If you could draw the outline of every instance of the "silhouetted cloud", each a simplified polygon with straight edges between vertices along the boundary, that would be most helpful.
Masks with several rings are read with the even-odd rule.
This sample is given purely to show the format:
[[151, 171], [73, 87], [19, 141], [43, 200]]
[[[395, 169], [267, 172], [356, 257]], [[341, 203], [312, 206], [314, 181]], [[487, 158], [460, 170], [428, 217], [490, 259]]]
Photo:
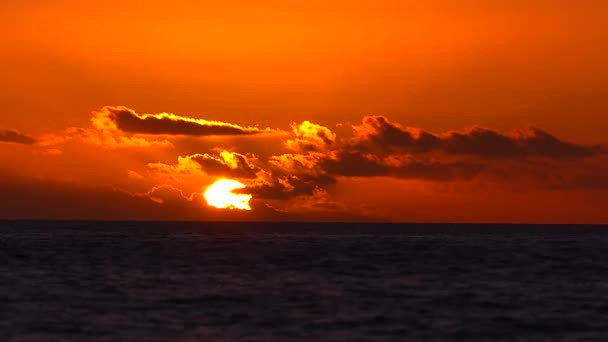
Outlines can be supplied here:
[[446, 152], [454, 154], [474, 155], [488, 157], [521, 157], [534, 156], [561, 159], [587, 157], [606, 153], [605, 149], [599, 146], [585, 146], [563, 141], [548, 133], [538, 128], [532, 127], [525, 130], [517, 130], [508, 136], [489, 129], [480, 127], [474, 127], [462, 133], [456, 132], [450, 132], [443, 137], [443, 148]]
[[262, 170], [257, 166], [258, 162], [257, 158], [252, 155], [245, 155], [224, 150], [217, 155], [206, 154], [196, 154], [188, 156], [182, 156], [178, 157], [178, 163], [173, 165], [161, 163], [151, 163], [147, 165], [152, 169], [164, 173], [179, 173], [183, 174], [202, 173], [212, 176], [251, 179], [257, 177], [256, 173]]
[[390, 152], [402, 152], [415, 154], [435, 152], [440, 152], [453, 155], [466, 155], [493, 158], [511, 158], [542, 157], [560, 159], [588, 157], [608, 153], [606, 149], [600, 146], [583, 146], [561, 140], [541, 129], [532, 127], [524, 130], [516, 130], [509, 134], [503, 134], [491, 129], [475, 126], [463, 132], [452, 131], [442, 134], [433, 134], [418, 128], [406, 127], [393, 122], [382, 116], [365, 116], [361, 125], [353, 126], [355, 136], [352, 142], [352, 148], [365, 152], [385, 153]]
[[480, 173], [483, 169], [483, 165], [473, 162], [440, 160], [436, 160], [425, 158], [421, 158], [408, 154], [395, 154], [383, 157], [351, 151], [337, 153], [331, 158], [325, 158], [320, 161], [320, 167], [330, 174], [337, 176], [356, 177], [367, 177], [386, 176], [398, 178], [419, 179], [425, 180], [446, 181], [460, 179], [469, 179]]
[[256, 173], [261, 170], [252, 162], [253, 157], [237, 153], [233, 153], [226, 151], [222, 151], [218, 156], [214, 156], [207, 154], [198, 154], [188, 157], [192, 161], [200, 165], [200, 166], [204, 172], [211, 176], [219, 176], [239, 178], [257, 178]]
[[365, 116], [362, 120], [362, 124], [352, 126], [355, 136], [353, 140], [354, 148], [366, 152], [370, 152], [374, 151], [378, 153], [395, 150], [399, 150], [405, 152], [416, 153], [427, 152], [439, 148], [441, 144], [439, 137], [417, 128], [405, 127], [393, 122], [382, 116]]
[[274, 199], [283, 200], [295, 197], [305, 196], [309, 196], [329, 185], [336, 184], [336, 179], [328, 175], [317, 175], [303, 174], [297, 175], [272, 171], [247, 184], [246, 191], [254, 196], [254, 198], [267, 199]]
[[287, 154], [274, 156], [269, 160], [263, 173], [258, 173], [258, 178], [248, 184], [247, 189], [258, 198], [283, 199], [300, 196], [310, 195], [336, 183], [338, 177], [388, 177], [442, 181], [446, 181], [458, 179], [469, 179], [483, 171], [483, 165], [467, 162], [457, 161], [451, 162], [419, 159], [411, 155], [393, 155], [385, 157], [354, 152], [336, 151], [329, 154], [318, 153], [302, 154]]
[[25, 144], [30, 145], [36, 143], [36, 140], [32, 137], [14, 130], [4, 130], [0, 129], [0, 142], [9, 143]]
[[254, 127], [245, 127], [233, 124], [216, 121], [211, 121], [181, 116], [169, 113], [145, 114], [138, 114], [133, 110], [123, 106], [105, 106], [98, 111], [93, 113], [92, 122], [97, 129], [104, 130], [119, 130], [125, 132], [144, 134], [169, 135], [207, 136], [220, 135], [250, 135], [266, 133], [277, 133], [277, 131], [269, 129], [261, 129]]

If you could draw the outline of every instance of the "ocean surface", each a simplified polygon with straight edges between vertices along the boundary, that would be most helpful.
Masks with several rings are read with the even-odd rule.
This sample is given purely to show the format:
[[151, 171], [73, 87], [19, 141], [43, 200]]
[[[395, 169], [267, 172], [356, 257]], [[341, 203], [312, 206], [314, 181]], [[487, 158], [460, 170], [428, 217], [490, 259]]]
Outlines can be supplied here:
[[446, 340], [608, 340], [608, 226], [447, 225], [391, 224], [85, 222], [0, 222], [0, 341], [88, 340], [111, 341], [320, 340], [334, 341]]

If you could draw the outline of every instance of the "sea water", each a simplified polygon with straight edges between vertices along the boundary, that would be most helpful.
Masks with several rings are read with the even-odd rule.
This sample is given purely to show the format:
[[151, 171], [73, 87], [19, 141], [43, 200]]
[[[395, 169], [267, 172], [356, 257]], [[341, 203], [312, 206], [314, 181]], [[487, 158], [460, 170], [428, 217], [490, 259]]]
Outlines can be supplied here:
[[354, 341], [421, 339], [452, 340], [570, 340], [575, 339], [604, 340], [608, 339], [608, 227], [596, 226], [456, 225], [411, 224], [114, 222], [86, 222], [0, 221], [0, 341], [93, 340], [109, 341], [124, 340], [170, 341], [197, 340], [321, 340]]

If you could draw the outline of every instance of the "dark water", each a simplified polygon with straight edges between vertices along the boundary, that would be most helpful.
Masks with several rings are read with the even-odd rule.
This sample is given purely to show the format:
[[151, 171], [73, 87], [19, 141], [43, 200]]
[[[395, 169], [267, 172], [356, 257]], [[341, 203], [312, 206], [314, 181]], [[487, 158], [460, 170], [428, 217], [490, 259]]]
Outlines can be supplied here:
[[468, 340], [545, 340], [608, 340], [608, 227], [552, 226], [326, 224], [188, 223], [0, 222], [0, 340], [28, 341], [47, 340], [172, 340], [401, 340], [405, 339]]

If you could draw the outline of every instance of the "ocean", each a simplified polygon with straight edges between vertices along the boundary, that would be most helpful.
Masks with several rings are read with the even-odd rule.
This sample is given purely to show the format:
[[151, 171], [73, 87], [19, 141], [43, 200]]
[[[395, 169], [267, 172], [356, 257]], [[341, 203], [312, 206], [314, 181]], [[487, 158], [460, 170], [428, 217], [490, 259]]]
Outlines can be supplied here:
[[462, 340], [608, 340], [608, 226], [477, 225], [423, 224], [134, 222], [84, 222], [0, 221], [0, 341], [124, 341], [282, 341], [286, 340], [341, 341]]

